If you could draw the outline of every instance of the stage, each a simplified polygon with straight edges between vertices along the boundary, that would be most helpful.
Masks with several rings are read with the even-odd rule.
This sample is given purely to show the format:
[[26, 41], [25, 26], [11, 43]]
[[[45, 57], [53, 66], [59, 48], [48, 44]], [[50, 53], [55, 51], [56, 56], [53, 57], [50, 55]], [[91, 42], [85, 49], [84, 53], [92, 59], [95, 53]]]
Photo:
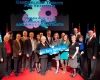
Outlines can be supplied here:
[[[80, 75], [78, 75], [74, 78], [71, 78], [70, 75], [71, 69], [69, 73], [69, 70], [66, 74], [62, 74], [62, 70], [60, 69], [59, 73], [56, 75], [54, 74], [55, 70], [55, 68], [53, 68], [53, 71], [48, 71], [47, 75], [46, 76], [42, 76], [39, 74], [38, 74], [35, 72], [30, 73], [26, 68], [25, 72], [23, 74], [19, 74], [19, 75], [20, 76], [16, 77], [13, 72], [12, 75], [11, 74], [8, 78], [4, 77], [3, 70], [3, 63], [0, 63], [0, 80], [84, 80]], [[100, 72], [100, 57], [99, 55], [97, 63], [96, 70], [94, 77], [92, 80], [100, 80], [100, 74], [99, 76]], [[86, 64], [88, 63], [85, 63], [85, 72], [87, 72], [87, 65]], [[87, 80], [86, 76], [85, 78], [84, 76], [85, 80], [86, 80]]]
[[12, 75], [11, 74], [8, 78], [4, 77], [3, 76], [2, 80], [84, 80], [78, 73], [77, 76], [74, 78], [70, 77], [71, 72], [70, 74], [71, 70], [70, 69], [70, 73], [69, 71], [64, 74], [62, 74], [62, 70], [60, 69], [58, 74], [55, 75], [54, 72], [55, 72], [55, 68], [52, 68], [52, 71], [48, 71], [46, 75], [44, 76], [43, 76], [39, 74], [35, 71], [36, 72], [31, 72], [30, 74], [29, 70], [26, 69], [24, 72], [24, 73], [18, 75], [20, 76], [16, 77], [13, 72]]

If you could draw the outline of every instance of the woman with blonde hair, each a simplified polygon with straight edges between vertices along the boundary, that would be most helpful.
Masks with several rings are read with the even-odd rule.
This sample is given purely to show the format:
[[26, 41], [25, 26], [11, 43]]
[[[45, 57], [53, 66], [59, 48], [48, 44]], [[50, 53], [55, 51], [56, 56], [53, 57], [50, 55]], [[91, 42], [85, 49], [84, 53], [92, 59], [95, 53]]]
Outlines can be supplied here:
[[[55, 46], [59, 46], [60, 45], [59, 34], [57, 33], [55, 33], [53, 38], [52, 45]], [[56, 54], [56, 53], [52, 56], [55, 58], [53, 58], [56, 62], [56, 69], [55, 74], [57, 74], [59, 70], [59, 62], [60, 58], [59, 54]]]
[[[60, 59], [63, 70], [62, 72], [63, 74], [66, 73], [67, 70], [66, 70], [68, 59], [69, 52], [67, 51], [62, 51], [60, 55]], [[67, 50], [70, 43], [69, 40], [67, 33], [66, 36], [65, 34], [61, 43], [61, 45], [66, 45], [67, 49], [65, 50]], [[65, 61], [65, 65], [64, 63]]]

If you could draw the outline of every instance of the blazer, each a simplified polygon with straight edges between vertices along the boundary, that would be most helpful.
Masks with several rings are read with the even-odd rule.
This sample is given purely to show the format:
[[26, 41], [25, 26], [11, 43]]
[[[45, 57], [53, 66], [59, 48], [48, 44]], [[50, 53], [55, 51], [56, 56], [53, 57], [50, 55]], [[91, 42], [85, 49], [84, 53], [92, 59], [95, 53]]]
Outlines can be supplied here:
[[23, 44], [23, 49], [22, 54], [26, 54], [25, 46], [25, 42], [28, 38], [28, 36], [26, 40], [25, 41], [24, 37], [21, 37], [21, 40]]
[[[0, 58], [6, 58], [7, 56], [6, 47], [4, 42], [3, 42], [1, 43], [0, 44]], [[12, 56], [12, 52], [10, 55]], [[11, 42], [10, 45], [11, 47]]]
[[50, 43], [47, 36], [46, 39], [47, 44], [50, 44], [48, 45], [52, 44], [53, 38], [51, 37]]
[[87, 40], [85, 46], [85, 52], [86, 56], [90, 59], [92, 59], [93, 56], [97, 57], [99, 47], [99, 43], [98, 39], [93, 37], [89, 42], [87, 38]]
[[[21, 37], [22, 42], [26, 42], [25, 41], [24, 37]], [[29, 39], [28, 36], [26, 40]]]
[[13, 47], [12, 45], [13, 51], [13, 57], [18, 57], [19, 53], [21, 52], [22, 53], [23, 48], [23, 44], [21, 40], [20, 41], [20, 47], [18, 41], [16, 40], [13, 41]]
[[[40, 49], [44, 49], [49, 47], [48, 44], [45, 44], [45, 46], [41, 43], [40, 42], [37, 46], [36, 51], [38, 54], [40, 53]], [[46, 55], [40, 55], [39, 54], [39, 58], [47, 58], [48, 56], [48, 54], [44, 54]]]
[[[30, 38], [29, 40], [28, 38], [25, 42], [25, 50], [26, 54], [32, 55], [32, 46]], [[34, 40], [34, 52], [36, 50], [37, 44], [36, 40]]]
[[13, 38], [8, 41], [11, 43], [11, 47], [13, 43], [13, 42], [15, 39], [16, 38], [12, 37]]

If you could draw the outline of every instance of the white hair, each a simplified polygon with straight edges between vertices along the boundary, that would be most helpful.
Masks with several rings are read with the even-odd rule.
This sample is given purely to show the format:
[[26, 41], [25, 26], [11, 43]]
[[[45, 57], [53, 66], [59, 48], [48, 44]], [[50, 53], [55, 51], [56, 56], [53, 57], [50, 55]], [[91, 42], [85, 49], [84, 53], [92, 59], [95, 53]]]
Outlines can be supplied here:
[[77, 38], [75, 37], [77, 36], [73, 35], [70, 37], [74, 37]]
[[4, 41], [6, 38], [9, 38], [9, 35], [5, 35], [4, 37]]
[[45, 36], [41, 36], [41, 40], [42, 40], [47, 38]]
[[9, 33], [6, 33], [5, 37], [6, 35], [6, 37], [10, 37]]
[[88, 32], [93, 33], [93, 30], [89, 30]]

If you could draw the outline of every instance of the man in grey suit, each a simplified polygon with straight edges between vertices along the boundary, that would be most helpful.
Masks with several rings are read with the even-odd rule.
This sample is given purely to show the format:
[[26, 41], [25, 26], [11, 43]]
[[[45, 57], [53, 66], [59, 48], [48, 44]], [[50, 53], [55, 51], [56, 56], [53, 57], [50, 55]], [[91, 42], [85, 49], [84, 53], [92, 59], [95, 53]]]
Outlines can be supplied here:
[[34, 34], [35, 33], [31, 32], [29, 34], [29, 40], [28, 38], [25, 42], [25, 47], [26, 55], [28, 60], [29, 68], [30, 72], [34, 71], [33, 66], [34, 68], [35, 60], [35, 52], [37, 44], [36, 40], [34, 38]]

